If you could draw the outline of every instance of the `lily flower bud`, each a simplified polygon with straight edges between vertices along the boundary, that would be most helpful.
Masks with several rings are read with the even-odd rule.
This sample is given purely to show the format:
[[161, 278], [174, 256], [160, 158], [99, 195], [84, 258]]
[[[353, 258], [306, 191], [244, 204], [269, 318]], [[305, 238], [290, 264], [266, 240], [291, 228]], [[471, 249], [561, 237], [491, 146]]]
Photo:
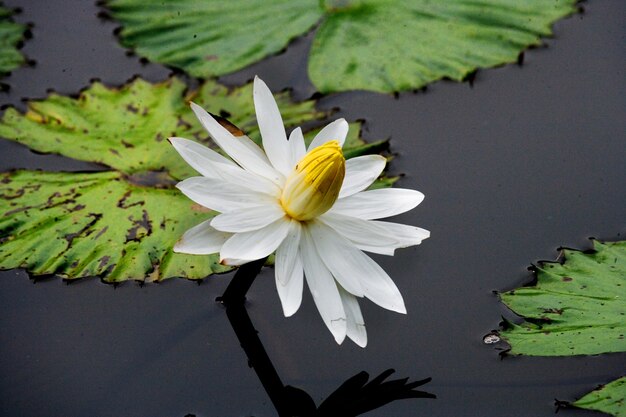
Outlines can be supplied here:
[[328, 211], [333, 205], [337, 199], [345, 176], [345, 160], [338, 141], [329, 141], [306, 154], [298, 163], [293, 173], [287, 179], [280, 200], [282, 207], [289, 216], [300, 221], [310, 220]]

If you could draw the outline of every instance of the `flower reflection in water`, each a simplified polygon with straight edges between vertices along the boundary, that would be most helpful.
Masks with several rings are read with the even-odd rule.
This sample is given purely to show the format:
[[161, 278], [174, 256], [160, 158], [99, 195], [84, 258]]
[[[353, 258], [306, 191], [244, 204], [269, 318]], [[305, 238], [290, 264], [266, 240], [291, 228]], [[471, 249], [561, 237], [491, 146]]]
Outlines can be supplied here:
[[224, 304], [228, 318], [249, 360], [250, 366], [254, 369], [270, 398], [280, 417], [306, 417], [337, 416], [348, 417], [360, 415], [399, 399], [422, 398], [437, 398], [433, 394], [415, 389], [429, 382], [430, 378], [411, 382], [406, 378], [394, 380], [387, 380], [393, 373], [394, 369], [388, 369], [368, 382], [369, 374], [363, 371], [348, 379], [332, 393], [317, 407], [309, 394], [298, 388], [284, 385], [272, 363], [259, 338], [245, 307], [245, 295], [265, 262], [265, 258], [241, 266], [223, 295], [216, 300]]

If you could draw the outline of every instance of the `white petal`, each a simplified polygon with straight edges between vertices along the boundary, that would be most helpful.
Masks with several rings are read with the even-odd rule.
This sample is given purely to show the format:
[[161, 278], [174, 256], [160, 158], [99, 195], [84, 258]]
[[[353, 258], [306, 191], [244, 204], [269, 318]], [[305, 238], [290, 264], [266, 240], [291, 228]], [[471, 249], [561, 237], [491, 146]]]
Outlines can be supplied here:
[[287, 236], [276, 250], [275, 270], [276, 280], [276, 288], [286, 317], [293, 315], [300, 307], [302, 300], [303, 275], [302, 262], [299, 251], [301, 231], [300, 222], [292, 221]]
[[383, 221], [369, 221], [389, 231], [402, 245], [397, 248], [402, 248], [420, 244], [424, 240], [430, 237], [430, 231], [418, 227], [396, 223]]
[[388, 188], [365, 191], [337, 200], [329, 212], [365, 219], [373, 219], [389, 217], [409, 211], [423, 201], [424, 195], [418, 191], [408, 189]]
[[264, 161], [269, 165], [271, 165], [264, 151], [251, 139], [246, 135], [244, 135], [235, 137], [236, 141], [240, 142], [249, 152], [253, 154], [258, 158]]
[[[379, 265], [334, 230], [320, 222], [311, 222], [309, 229], [318, 228], [324, 229], [323, 234], [317, 233], [315, 241], [316, 247], [319, 248], [323, 245], [328, 247], [326, 253], [329, 257], [322, 257], [323, 262], [341, 284], [339, 276], [343, 276], [344, 282], [351, 275], [358, 278], [364, 296], [384, 308], [401, 313], [406, 313], [403, 299], [399, 291], [391, 279]], [[352, 292], [349, 288], [343, 286], [347, 291]], [[328, 255], [332, 252], [332, 256]]]
[[304, 139], [301, 128], [298, 127], [292, 131], [289, 138], [289, 146], [290, 150], [291, 158], [290, 170], [293, 170], [302, 157], [306, 154], [306, 149]]
[[271, 254], [281, 244], [288, 232], [290, 227], [290, 222], [286, 217], [278, 220], [260, 229], [253, 231], [234, 234], [231, 238], [226, 241], [220, 252], [220, 260], [236, 259], [243, 260], [253, 260], [260, 259]]
[[365, 251], [387, 255], [393, 255], [395, 249], [407, 247], [420, 244], [422, 240], [428, 238], [430, 234], [427, 230], [412, 226], [388, 222], [365, 220], [337, 214], [329, 214], [327, 213], [319, 217], [319, 220], [331, 227], [336, 231], [349, 240], [358, 248]]
[[346, 169], [344, 181], [338, 197], [343, 198], [364, 190], [372, 184], [381, 174], [386, 164], [386, 159], [380, 155], [366, 155], [346, 160]]
[[210, 219], [197, 225], [186, 231], [174, 247], [174, 252], [192, 254], [204, 255], [216, 253], [220, 251], [222, 246], [233, 234], [217, 231], [210, 226]]
[[209, 148], [192, 140], [172, 136], [169, 140], [176, 150], [187, 163], [199, 173], [204, 176], [214, 178], [220, 178], [218, 170], [224, 166], [229, 166], [236, 167], [234, 163], [230, 160]]
[[226, 259], [221, 259], [220, 262], [221, 264], [229, 266], [239, 266], [243, 265], [252, 261], [253, 260], [241, 259], [232, 258], [228, 258]]
[[[275, 268], [276, 270], [275, 276], [277, 289], [285, 317], [293, 315], [299, 308], [302, 300], [303, 284], [303, 267], [300, 255], [298, 249], [299, 233], [300, 227], [298, 221], [291, 224], [298, 224], [297, 228], [298, 240], [289, 239], [292, 235], [292, 230], [288, 236], [278, 248], [276, 252]], [[295, 241], [295, 251], [292, 250]]]
[[317, 252], [324, 263], [338, 282], [343, 287], [349, 292], [357, 296], [362, 297], [364, 292], [360, 282], [358, 274], [353, 270], [351, 265], [358, 260], [350, 257], [355, 252], [345, 250], [344, 246], [348, 245], [358, 251], [350, 242], [340, 237], [338, 233], [317, 221], [313, 221], [308, 224], [308, 229], [313, 239]]
[[238, 210], [221, 214], [215, 217], [211, 222], [211, 226], [218, 230], [225, 232], [237, 233], [246, 232], [257, 230], [285, 216], [285, 212], [276, 200], [275, 203], [252, 207], [248, 207]]
[[277, 249], [276, 253], [275, 264], [276, 276], [282, 285], [286, 285], [293, 274], [293, 270], [297, 269], [296, 262], [300, 259], [298, 254], [301, 237], [301, 230], [302, 228], [299, 221], [292, 221], [290, 227], [289, 232], [281, 244]]
[[345, 119], [341, 118], [329, 124], [322, 129], [315, 137], [309, 146], [307, 151], [309, 151], [331, 140], [338, 140], [340, 147], [342, 147], [345, 141], [349, 128], [349, 126]]
[[265, 83], [259, 78], [255, 76], [254, 82], [253, 93], [256, 114], [257, 120], [262, 138], [263, 146], [269, 160], [276, 169], [284, 175], [288, 175], [291, 171], [290, 160], [290, 154], [282, 118], [273, 95]]
[[364, 348], [367, 344], [367, 335], [364, 320], [356, 297], [349, 293], [339, 286], [339, 291], [345, 312], [346, 312], [347, 324], [347, 336], [355, 342], [359, 346]]
[[303, 237], [301, 241], [302, 259], [306, 280], [316, 305], [324, 322], [333, 335], [337, 343], [341, 344], [345, 338], [347, 330], [346, 316], [336, 283], [331, 274], [319, 257], [309, 234], [303, 227]]
[[244, 208], [259, 206], [261, 204], [273, 204], [277, 199], [273, 196], [258, 192], [250, 191], [249, 189], [233, 184], [227, 183], [221, 180], [203, 177], [191, 177], [180, 182], [175, 186], [180, 190], [188, 197], [197, 203], [207, 208], [220, 212], [228, 212]]
[[262, 176], [280, 185], [282, 175], [274, 169], [262, 152], [250, 139], [246, 137], [236, 138], [222, 126], [209, 114], [199, 106], [192, 102], [191, 107], [198, 119], [214, 140], [234, 161], [247, 170]]
[[396, 247], [399, 243], [398, 239], [385, 229], [371, 221], [337, 214], [330, 214], [326, 213], [318, 219], [326, 224], [351, 242], [358, 248], [364, 250], [363, 247], [371, 248], [369, 247], [381, 248], [381, 251], [373, 251], [376, 253], [381, 253], [387, 255], [392, 255]]
[[293, 275], [287, 284], [282, 284], [276, 278], [276, 284], [283, 311], [285, 317], [289, 317], [296, 313], [301, 304], [303, 291], [303, 270], [301, 262], [298, 257], [298, 268], [293, 270]]
[[280, 189], [275, 183], [263, 177], [245, 170], [241, 168], [230, 160], [224, 157], [211, 149], [196, 142], [182, 138], [171, 137], [170, 142], [189, 165], [205, 177], [212, 178], [218, 178], [228, 182], [238, 184], [254, 191], [259, 191], [271, 194], [279, 195]]

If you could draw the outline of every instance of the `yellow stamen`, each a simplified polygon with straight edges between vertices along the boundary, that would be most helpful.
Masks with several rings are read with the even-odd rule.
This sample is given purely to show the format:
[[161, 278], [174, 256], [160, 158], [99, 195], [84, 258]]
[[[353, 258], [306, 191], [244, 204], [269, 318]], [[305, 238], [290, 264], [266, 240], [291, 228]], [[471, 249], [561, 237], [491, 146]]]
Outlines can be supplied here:
[[288, 215], [297, 220], [303, 221], [312, 219], [324, 213], [330, 209], [338, 198], [345, 174], [345, 161], [338, 141], [330, 141], [312, 150], [303, 157], [296, 166], [295, 171], [288, 177], [280, 199], [280, 203]]

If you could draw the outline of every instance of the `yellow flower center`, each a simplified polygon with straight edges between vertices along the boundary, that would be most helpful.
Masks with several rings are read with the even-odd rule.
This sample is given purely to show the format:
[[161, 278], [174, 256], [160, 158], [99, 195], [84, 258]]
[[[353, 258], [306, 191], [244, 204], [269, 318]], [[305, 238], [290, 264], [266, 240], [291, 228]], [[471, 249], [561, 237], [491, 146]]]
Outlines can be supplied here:
[[295, 170], [287, 179], [280, 200], [282, 207], [289, 216], [297, 220], [303, 221], [312, 219], [328, 211], [333, 205], [337, 199], [345, 176], [345, 159], [340, 148], [338, 141], [330, 141], [316, 148], [305, 155], [296, 166]]

